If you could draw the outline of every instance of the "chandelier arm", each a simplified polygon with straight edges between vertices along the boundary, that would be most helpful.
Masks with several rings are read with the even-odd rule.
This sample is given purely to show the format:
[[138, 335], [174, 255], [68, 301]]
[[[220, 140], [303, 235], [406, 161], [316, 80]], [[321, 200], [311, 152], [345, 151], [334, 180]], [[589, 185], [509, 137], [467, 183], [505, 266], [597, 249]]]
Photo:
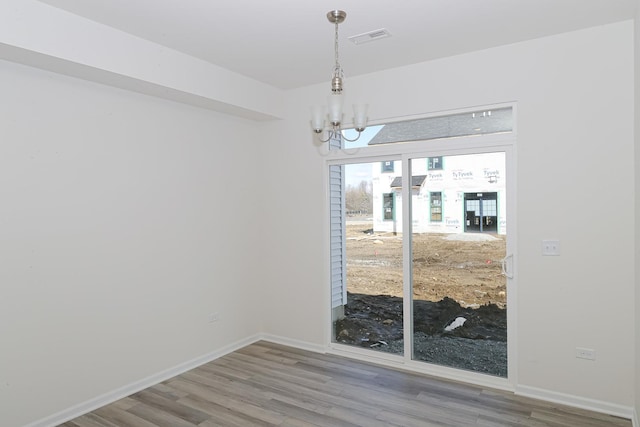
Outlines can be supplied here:
[[321, 132], [316, 132], [316, 136], [319, 140], [320, 142], [325, 143], [330, 141], [335, 136], [335, 132], [333, 130], [329, 130], [327, 131], [328, 135], [326, 139], [322, 139], [321, 135], [320, 137]]
[[341, 133], [343, 139], [347, 140], [345, 141], [353, 142], [357, 141], [360, 137], [362, 133], [362, 131], [360, 131], [356, 129], [356, 130], [358, 133], [358, 134], [354, 139], [350, 139], [345, 136]]

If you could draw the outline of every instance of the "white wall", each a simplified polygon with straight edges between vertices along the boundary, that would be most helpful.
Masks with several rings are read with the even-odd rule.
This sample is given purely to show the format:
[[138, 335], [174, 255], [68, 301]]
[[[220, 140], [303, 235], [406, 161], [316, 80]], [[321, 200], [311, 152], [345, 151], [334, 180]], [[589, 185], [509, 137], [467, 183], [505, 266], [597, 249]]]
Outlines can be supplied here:
[[0, 59], [7, 60], [138, 92], [256, 120], [269, 120], [279, 117], [281, 108], [279, 89], [169, 48], [35, 0], [0, 1]]
[[[640, 166], [640, 130], [640, 0], [636, 1], [637, 6], [634, 30], [635, 40], [634, 46], [635, 60], [634, 77], [635, 75], [635, 105], [634, 115], [635, 119], [634, 135], [635, 145], [635, 161], [634, 165], [635, 179], [635, 227], [636, 232], [635, 245], [635, 266], [640, 265], [640, 191], [640, 174], [638, 170]], [[634, 427], [640, 426], [640, 276], [636, 267], [635, 276], [635, 355], [636, 364], [635, 367], [635, 412]]]
[[[259, 230], [254, 211], [255, 175], [247, 173], [259, 167], [251, 145], [257, 142], [255, 123], [208, 111], [0, 61], [0, 203], [0, 425], [10, 427], [25, 425], [256, 334], [260, 328], [257, 316], [246, 315], [255, 310], [253, 270], [246, 263], [254, 258], [255, 238]], [[221, 321], [211, 324], [206, 322], [210, 312], [219, 312]]]
[[[518, 389], [544, 392], [552, 396], [573, 396], [627, 410], [634, 404], [634, 344], [633, 121], [633, 23], [629, 21], [347, 79], [345, 84], [347, 99], [368, 96], [373, 121], [465, 107], [513, 101], [517, 102], [517, 219], [517, 244], [516, 265], [518, 296], [517, 312], [518, 360]], [[290, 92], [288, 120], [271, 125], [275, 136], [264, 153], [266, 162], [279, 164], [266, 190], [271, 196], [265, 240], [280, 243], [270, 256], [268, 298], [272, 303], [263, 311], [265, 332], [318, 345], [327, 344], [328, 304], [329, 289], [326, 274], [326, 223], [324, 201], [323, 167], [326, 153], [313, 144], [308, 126], [308, 106], [327, 96], [329, 83]], [[554, 237], [561, 240], [561, 257], [541, 257], [541, 240]], [[586, 361], [575, 358], [576, 346], [596, 349], [597, 361]]]

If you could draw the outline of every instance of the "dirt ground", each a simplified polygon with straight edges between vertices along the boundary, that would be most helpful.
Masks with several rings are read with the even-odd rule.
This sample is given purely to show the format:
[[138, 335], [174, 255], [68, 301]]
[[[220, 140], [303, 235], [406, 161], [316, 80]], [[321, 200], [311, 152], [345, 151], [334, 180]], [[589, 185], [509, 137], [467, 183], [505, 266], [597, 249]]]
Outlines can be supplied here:
[[[501, 261], [505, 254], [505, 236], [466, 233], [458, 235], [424, 233], [413, 235], [413, 303], [414, 317], [413, 358], [439, 364], [506, 377], [506, 279], [501, 273]], [[351, 223], [347, 222], [347, 280], [348, 298], [344, 317], [335, 323], [335, 341], [392, 353], [403, 353], [402, 236], [391, 233], [373, 233], [370, 222]], [[458, 316], [465, 319], [464, 325], [450, 330], [445, 330]]]
[[[446, 297], [454, 299], [463, 307], [476, 307], [492, 303], [502, 308], [506, 307], [506, 281], [501, 272], [501, 261], [505, 254], [505, 236], [493, 235], [467, 234], [466, 239], [483, 238], [492, 240], [457, 240], [465, 237], [456, 235], [423, 233], [413, 235], [413, 299], [437, 302]], [[372, 233], [371, 223], [347, 224], [347, 251], [348, 275], [347, 280], [349, 292], [362, 294], [402, 296], [402, 236], [391, 233]]]

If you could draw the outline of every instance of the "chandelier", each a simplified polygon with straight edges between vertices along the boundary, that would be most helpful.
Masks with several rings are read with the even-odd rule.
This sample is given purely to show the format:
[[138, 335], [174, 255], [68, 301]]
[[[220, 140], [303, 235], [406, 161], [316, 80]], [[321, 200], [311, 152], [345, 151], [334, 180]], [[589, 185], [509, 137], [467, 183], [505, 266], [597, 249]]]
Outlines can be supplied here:
[[[349, 139], [344, 136], [342, 132], [343, 106], [343, 84], [344, 74], [341, 66], [339, 62], [339, 48], [338, 27], [346, 18], [346, 12], [339, 10], [333, 10], [327, 13], [327, 18], [329, 22], [335, 24], [335, 39], [334, 43], [335, 57], [335, 64], [333, 70], [331, 81], [331, 93], [328, 97], [328, 106], [319, 106], [313, 107], [311, 124], [312, 128], [322, 142], [327, 142], [331, 140], [338, 140], [342, 147], [342, 139], [352, 142], [357, 140], [366, 127], [367, 119], [367, 109], [369, 107], [365, 104], [354, 104], [353, 128], [359, 133], [354, 139]], [[322, 133], [326, 131], [326, 139], [323, 139]]]

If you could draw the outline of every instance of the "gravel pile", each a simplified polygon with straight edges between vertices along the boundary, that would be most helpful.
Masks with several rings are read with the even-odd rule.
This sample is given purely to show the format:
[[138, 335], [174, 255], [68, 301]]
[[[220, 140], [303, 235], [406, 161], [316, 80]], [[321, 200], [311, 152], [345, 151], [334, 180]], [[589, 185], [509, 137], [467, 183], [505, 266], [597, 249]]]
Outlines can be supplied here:
[[[413, 337], [414, 359], [445, 366], [503, 377], [507, 376], [506, 310], [494, 304], [483, 305], [477, 308], [463, 307], [453, 299], [445, 298], [438, 302], [422, 301], [414, 301]], [[401, 355], [404, 348], [403, 325], [403, 305], [402, 298], [380, 295], [348, 294], [348, 303], [345, 307], [345, 317], [335, 322], [335, 342]]]
[[[477, 340], [465, 338], [441, 336], [430, 336], [419, 332], [414, 335], [414, 352], [413, 359], [450, 367], [503, 377], [507, 377], [507, 347], [506, 342], [487, 340]], [[403, 352], [404, 340], [391, 341], [387, 346], [382, 345], [375, 348], [376, 350], [398, 354]]]

